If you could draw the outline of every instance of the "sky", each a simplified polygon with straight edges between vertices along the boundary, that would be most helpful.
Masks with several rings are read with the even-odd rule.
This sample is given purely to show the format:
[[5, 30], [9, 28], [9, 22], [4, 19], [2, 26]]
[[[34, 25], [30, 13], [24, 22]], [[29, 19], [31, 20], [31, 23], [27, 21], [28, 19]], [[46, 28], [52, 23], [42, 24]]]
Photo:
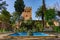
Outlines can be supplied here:
[[[24, 2], [25, 6], [33, 8], [32, 9], [32, 19], [34, 20], [38, 18], [35, 17], [35, 13], [37, 10], [42, 4], [42, 0], [24, 0]], [[12, 14], [15, 10], [14, 8], [14, 4], [15, 0], [5, 0], [6, 2], [9, 6], [7, 6], [7, 10]], [[52, 9], [52, 7], [57, 5], [55, 4], [59, 4], [60, 1], [58, 0], [45, 0], [46, 7], [51, 7]], [[57, 3], [57, 2], [58, 2], [59, 3]]]

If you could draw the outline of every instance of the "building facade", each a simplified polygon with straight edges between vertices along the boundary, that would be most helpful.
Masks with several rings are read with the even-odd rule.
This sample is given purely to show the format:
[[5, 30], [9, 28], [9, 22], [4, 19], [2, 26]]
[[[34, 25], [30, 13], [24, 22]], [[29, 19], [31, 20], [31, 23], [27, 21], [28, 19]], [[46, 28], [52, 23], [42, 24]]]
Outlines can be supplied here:
[[22, 16], [24, 20], [28, 20], [32, 19], [32, 8], [30, 7], [25, 7], [23, 13], [22, 11]]

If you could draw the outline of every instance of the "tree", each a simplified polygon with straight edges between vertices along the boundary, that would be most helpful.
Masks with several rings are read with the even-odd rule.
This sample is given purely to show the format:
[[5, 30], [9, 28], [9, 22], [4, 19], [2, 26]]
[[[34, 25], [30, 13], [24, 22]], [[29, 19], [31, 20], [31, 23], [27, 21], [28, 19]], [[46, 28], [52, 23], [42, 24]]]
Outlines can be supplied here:
[[[40, 17], [41, 15], [42, 19], [43, 25], [44, 28], [44, 14], [46, 10], [45, 0], [42, 0], [42, 7], [38, 9], [38, 12], [35, 12], [38, 14], [35, 16]], [[39, 12], [39, 10], [40, 10], [40, 11]]]
[[42, 6], [39, 8], [38, 9], [36, 12], [36, 17], [38, 18], [42, 17]]
[[6, 18], [3, 20], [8, 21], [9, 21], [11, 16], [9, 12], [8, 11], [4, 9], [5, 10], [2, 10], [1, 14]]
[[14, 6], [16, 12], [17, 12], [16, 16], [17, 18], [18, 25], [17, 28], [18, 26], [17, 30], [19, 28], [20, 24], [20, 19], [21, 15], [24, 10], [25, 4], [24, 6], [24, 1], [22, 0], [16, 0]]
[[43, 26], [44, 28], [44, 23], [45, 25], [44, 20], [44, 14], [46, 10], [45, 0], [41, 0], [43, 1], [42, 4], [43, 4], [42, 9], [42, 18]]
[[[52, 21], [50, 20], [55, 19], [56, 15], [55, 13], [55, 9], [54, 8], [52, 9], [46, 9], [46, 10], [44, 14], [44, 18], [46, 19], [43, 20], [48, 21]], [[43, 16], [41, 12], [42, 10], [42, 5], [36, 12], [36, 16], [39, 17]]]
[[7, 10], [4, 9], [4, 11], [3, 9], [0, 15], [0, 18], [2, 22], [2, 27], [5, 27], [2, 29], [9, 27], [10, 23], [9, 23], [11, 15], [10, 14]]
[[58, 16], [60, 17], [60, 11], [56, 11], [58, 12]]
[[[45, 20], [48, 20], [46, 21], [54, 19], [56, 16], [55, 9], [54, 8], [52, 9], [46, 9], [45, 13], [44, 14]], [[42, 6], [39, 8], [38, 9], [36, 12], [36, 17], [41, 17], [42, 15], [41, 11], [43, 10], [41, 10]]]
[[17, 13], [19, 17], [18, 16], [18, 21], [21, 15], [24, 10], [25, 4], [24, 6], [24, 1], [22, 0], [16, 0], [14, 5], [16, 13], [17, 12], [19, 13]]
[[42, 5], [43, 3], [42, 9], [45, 14], [46, 9], [45, 0], [42, 0]]
[[[50, 20], [55, 19], [56, 15], [54, 7], [53, 9], [46, 9], [45, 13], [44, 14], [45, 21], [46, 19], [47, 21]], [[42, 13], [42, 6], [39, 8], [38, 9], [36, 12], [36, 17], [41, 17], [42, 15], [41, 11]]]
[[43, 26], [44, 28], [44, 16], [46, 9], [43, 5], [39, 8], [38, 9], [36, 12], [36, 17], [40, 18], [41, 17], [42, 18]]
[[48, 21], [54, 19], [55, 19], [56, 15], [54, 7], [53, 9], [47, 9], [44, 15], [45, 15], [45, 20]]
[[[60, 12], [59, 10], [57, 15], [60, 17]], [[60, 27], [60, 18], [59, 20], [59, 29]]]
[[11, 18], [11, 23], [14, 24], [16, 23], [14, 22], [16, 22], [18, 17], [18, 13], [17, 12], [13, 12]]
[[2, 1], [4, 2], [0, 3], [0, 10], [5, 9], [7, 8], [5, 7], [9, 5], [5, 3], [7, 2], [6, 1]]

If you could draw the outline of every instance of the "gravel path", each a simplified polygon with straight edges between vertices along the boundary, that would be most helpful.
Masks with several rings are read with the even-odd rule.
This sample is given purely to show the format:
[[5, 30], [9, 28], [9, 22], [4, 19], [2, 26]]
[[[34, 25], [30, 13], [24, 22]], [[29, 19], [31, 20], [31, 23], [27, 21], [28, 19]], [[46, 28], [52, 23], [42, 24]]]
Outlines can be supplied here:
[[5, 37], [3, 36], [8, 36], [9, 34], [13, 34], [11, 33], [6, 33], [4, 34], [0, 34], [0, 39], [3, 39]]

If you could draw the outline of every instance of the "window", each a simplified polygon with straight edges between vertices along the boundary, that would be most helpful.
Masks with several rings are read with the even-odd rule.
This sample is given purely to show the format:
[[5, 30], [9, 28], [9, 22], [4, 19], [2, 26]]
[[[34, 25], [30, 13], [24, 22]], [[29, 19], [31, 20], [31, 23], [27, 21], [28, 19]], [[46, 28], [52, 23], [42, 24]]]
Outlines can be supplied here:
[[28, 15], [25, 16], [28, 17]]

